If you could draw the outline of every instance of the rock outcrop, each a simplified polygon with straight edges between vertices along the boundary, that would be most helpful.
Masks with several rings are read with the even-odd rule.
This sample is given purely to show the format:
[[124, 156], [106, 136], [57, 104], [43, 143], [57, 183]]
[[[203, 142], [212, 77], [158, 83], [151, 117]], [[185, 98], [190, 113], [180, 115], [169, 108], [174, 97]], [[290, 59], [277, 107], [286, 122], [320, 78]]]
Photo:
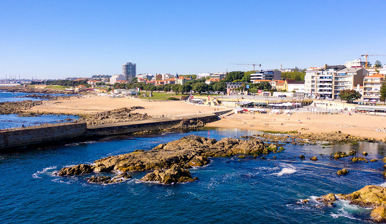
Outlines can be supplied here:
[[143, 109], [143, 107], [139, 107], [133, 106], [135, 107], [126, 108], [122, 108], [109, 111], [107, 111], [96, 113], [85, 115], [83, 115], [80, 119], [81, 122], [85, 122], [90, 126], [100, 125], [112, 123], [123, 122], [134, 121], [145, 120], [151, 118], [150, 116], [145, 113], [146, 114], [135, 113], [132, 111], [139, 109]]
[[164, 170], [154, 170], [153, 172], [146, 174], [142, 179], [141, 177], [141, 181], [146, 181], [155, 182], [163, 184], [170, 184], [188, 182], [192, 182], [198, 178], [192, 178], [192, 177], [189, 170], [182, 168], [175, 164], [171, 168]]
[[254, 157], [261, 155], [267, 155], [270, 153], [275, 153], [285, 150], [273, 144], [266, 144], [261, 140], [253, 138], [247, 140], [243, 140], [230, 138], [225, 138], [219, 141], [212, 139], [191, 135], [165, 144], [161, 144], [148, 151], [142, 150], [137, 150], [133, 152], [116, 156], [112, 156], [95, 161], [86, 171], [80, 171], [80, 165], [70, 167], [66, 167], [59, 171], [59, 175], [64, 176], [81, 174], [95, 172], [93, 173], [110, 172], [132, 172], [155, 171], [144, 179], [156, 179], [155, 181], [165, 182], [160, 176], [170, 168], [177, 169], [175, 165], [182, 169], [188, 169], [192, 167], [202, 166], [208, 164], [210, 157], [226, 157], [242, 155]]
[[77, 165], [69, 167], [65, 167], [61, 169], [58, 173], [59, 176], [71, 176], [88, 174], [93, 172], [94, 168], [94, 166], [86, 164], [80, 164], [78, 165]]
[[378, 222], [385, 222], [386, 220], [385, 212], [386, 202], [386, 188], [381, 186], [373, 185], [367, 185], [361, 189], [350, 194], [335, 194], [337, 195], [331, 193], [321, 197], [316, 200], [318, 200], [329, 206], [333, 206], [334, 202], [338, 199], [342, 199], [350, 201], [351, 204], [354, 204], [359, 206], [373, 209], [371, 213], [371, 217], [373, 221]]
[[0, 103], [0, 114], [14, 114], [23, 113], [24, 111], [29, 109], [35, 106], [43, 104], [42, 103], [42, 101], [38, 101], [26, 100], [28, 101], [12, 102], [4, 102]]

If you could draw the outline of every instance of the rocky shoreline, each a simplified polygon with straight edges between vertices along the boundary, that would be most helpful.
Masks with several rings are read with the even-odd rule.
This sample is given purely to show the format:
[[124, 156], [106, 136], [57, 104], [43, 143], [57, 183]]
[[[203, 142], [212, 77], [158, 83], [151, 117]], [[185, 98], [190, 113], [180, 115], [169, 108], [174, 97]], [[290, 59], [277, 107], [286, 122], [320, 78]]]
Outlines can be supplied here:
[[152, 118], [151, 117], [145, 113], [145, 114], [138, 113], [134, 113], [133, 111], [139, 109], [143, 109], [143, 107], [135, 106], [133, 107], [127, 108], [123, 108], [107, 111], [96, 113], [85, 115], [81, 115], [80, 122], [86, 122], [88, 126], [93, 126], [107, 124], [122, 122], [137, 121], [144, 120]]
[[[352, 193], [348, 194], [335, 194], [331, 193], [320, 197], [315, 200], [322, 202], [324, 206], [333, 207], [338, 200], [346, 200], [350, 202], [350, 204], [358, 205], [358, 206], [372, 209], [370, 216], [371, 219], [375, 222], [383, 223], [386, 222], [386, 188], [381, 186], [373, 185], [367, 185], [361, 189]], [[307, 203], [310, 201], [306, 199], [307, 200], [302, 200], [302, 203]]]
[[238, 156], [242, 157], [249, 156], [255, 157], [267, 155], [271, 153], [277, 153], [281, 152], [285, 149], [274, 144], [269, 144], [257, 139], [251, 139], [245, 140], [230, 138], [225, 138], [218, 141], [214, 139], [205, 138], [191, 135], [184, 137], [178, 140], [159, 145], [148, 151], [140, 150], [121, 155], [107, 157], [96, 161], [92, 164], [82, 164], [69, 167], [65, 167], [58, 171], [58, 176], [73, 176], [78, 175], [106, 173], [116, 175], [112, 177], [103, 175], [102, 183], [117, 183], [113, 180], [121, 180], [116, 177], [120, 175], [131, 176], [131, 172], [140, 172], [151, 171], [139, 180], [145, 182], [154, 182], [164, 184], [168, 184], [186, 182], [191, 182], [197, 179], [192, 177], [188, 169], [194, 167], [198, 167], [203, 166], [209, 163], [209, 158], [216, 157], [225, 157]]
[[4, 102], [0, 103], [0, 114], [16, 114], [25, 113], [25, 111], [35, 106], [43, 104], [42, 103], [42, 101], [38, 101], [26, 100], [28, 101], [12, 102]]

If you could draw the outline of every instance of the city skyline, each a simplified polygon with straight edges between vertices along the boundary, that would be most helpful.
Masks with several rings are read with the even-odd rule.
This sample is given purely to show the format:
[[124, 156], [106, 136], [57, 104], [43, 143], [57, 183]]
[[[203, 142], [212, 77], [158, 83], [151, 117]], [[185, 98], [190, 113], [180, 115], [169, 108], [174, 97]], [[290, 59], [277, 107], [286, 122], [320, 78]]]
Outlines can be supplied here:
[[[37, 1], [5, 1], [0, 2], [0, 23], [3, 28], [0, 38], [0, 78], [11, 75], [23, 78], [64, 78], [72, 75], [85, 76], [97, 74], [121, 74], [121, 65], [130, 60], [137, 64], [137, 73], [168, 73], [191, 74], [207, 72], [223, 72], [235, 70], [252, 70], [251, 66], [241, 66], [236, 64], [262, 64], [263, 69], [298, 66], [304, 68], [326, 64], [342, 64], [347, 61], [359, 58], [361, 54], [386, 54], [386, 26], [386, 16], [383, 12], [386, 8], [386, 2], [377, 0], [368, 1], [364, 5], [362, 1], [273, 1], [267, 2], [243, 1], [237, 4], [232, 1], [200, 1], [188, 2], [168, 1], [160, 2], [154, 1], [132, 2], [118, 1], [108, 5], [101, 1], [73, 1], [59, 2]], [[385, 62], [385, 58], [372, 57], [371, 61], [379, 60]], [[131, 8], [137, 9], [126, 13]]]

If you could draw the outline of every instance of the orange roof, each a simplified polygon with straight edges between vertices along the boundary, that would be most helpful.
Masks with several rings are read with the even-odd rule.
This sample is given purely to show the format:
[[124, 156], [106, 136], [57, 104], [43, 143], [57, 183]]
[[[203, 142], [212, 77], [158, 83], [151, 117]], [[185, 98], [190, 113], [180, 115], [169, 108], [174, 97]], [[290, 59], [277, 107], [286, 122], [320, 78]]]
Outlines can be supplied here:
[[271, 82], [273, 80], [253, 80], [253, 82]]
[[[382, 74], [375, 74], [368, 76], [370, 78], [384, 78], [384, 75]], [[366, 77], [366, 78], [367, 78], [368, 77]]]

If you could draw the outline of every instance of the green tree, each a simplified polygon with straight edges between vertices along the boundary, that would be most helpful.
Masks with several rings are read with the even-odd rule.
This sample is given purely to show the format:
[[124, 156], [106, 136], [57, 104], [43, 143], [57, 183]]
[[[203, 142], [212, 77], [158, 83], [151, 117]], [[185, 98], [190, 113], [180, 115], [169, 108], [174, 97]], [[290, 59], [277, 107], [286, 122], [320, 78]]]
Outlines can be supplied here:
[[226, 81], [224, 82], [232, 82], [236, 80], [241, 80], [244, 76], [244, 72], [240, 71], [233, 71], [228, 73], [227, 73], [224, 80]]
[[180, 85], [178, 84], [174, 84], [176, 85], [172, 85], [171, 88], [174, 92], [178, 94], [180, 91]]
[[361, 96], [362, 95], [358, 92], [354, 90], [343, 90], [339, 93], [339, 97], [343, 100], [347, 101], [348, 102], [353, 102], [355, 100], [360, 98]]
[[226, 83], [224, 82], [216, 82], [212, 84], [212, 88], [214, 91], [225, 92], [227, 87]]
[[376, 59], [374, 66], [376, 68], [381, 68], [382, 66], [382, 65], [381, 61], [377, 60]]
[[298, 71], [294, 71], [292, 72], [285, 72], [281, 73], [281, 75], [282, 79], [286, 79], [300, 81], [304, 81], [305, 73], [306, 72]]
[[386, 102], [386, 81], [384, 81], [381, 87], [380, 92], [380, 100]]
[[193, 84], [192, 89], [196, 92], [200, 93], [208, 91], [208, 85], [202, 82], [198, 82], [198, 83]]
[[271, 90], [272, 88], [271, 84], [268, 82], [262, 82], [257, 84], [257, 89], [267, 91]]

